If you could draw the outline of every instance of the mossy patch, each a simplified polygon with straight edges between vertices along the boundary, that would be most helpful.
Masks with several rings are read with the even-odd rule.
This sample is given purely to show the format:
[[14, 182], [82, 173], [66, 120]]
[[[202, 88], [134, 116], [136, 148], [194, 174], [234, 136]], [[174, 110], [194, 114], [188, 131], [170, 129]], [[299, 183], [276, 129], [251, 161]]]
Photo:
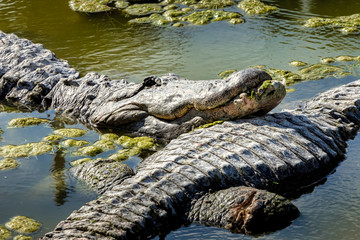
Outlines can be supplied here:
[[126, 136], [121, 136], [116, 142], [120, 145], [126, 148], [132, 148], [136, 147], [142, 150], [146, 150], [154, 148], [156, 145], [153, 139], [149, 137], [137, 137], [133, 138]]
[[21, 233], [31, 233], [36, 231], [40, 228], [41, 224], [41, 223], [31, 218], [24, 216], [15, 216], [8, 222], [5, 225], [7, 228], [18, 232]]
[[251, 15], [255, 15], [266, 14], [270, 12], [277, 11], [278, 9], [277, 7], [273, 6], [267, 5], [258, 0], [243, 0], [236, 6], [241, 9], [245, 11], [247, 14]]
[[86, 130], [74, 128], [64, 128], [62, 129], [58, 129], [54, 131], [54, 134], [66, 137], [70, 137], [71, 138], [76, 137], [80, 137], [86, 134], [87, 132]]
[[8, 124], [9, 127], [22, 127], [29, 126], [38, 125], [42, 123], [45, 123], [51, 121], [48, 119], [39, 118], [33, 117], [27, 117], [23, 118], [18, 118], [10, 120]]
[[75, 166], [77, 166], [86, 162], [93, 161], [93, 159], [89, 158], [83, 158], [75, 160], [71, 162], [70, 161], [70, 165], [74, 167]]
[[154, 13], [161, 13], [164, 11], [160, 5], [156, 4], [148, 3], [150, 4], [135, 4], [131, 5], [124, 10], [128, 15], [135, 16], [145, 16], [150, 15]]
[[61, 142], [61, 145], [66, 148], [69, 147], [79, 147], [84, 146], [89, 144], [90, 142], [83, 140], [76, 140], [72, 139], [68, 139], [66, 140]]
[[112, 8], [107, 5], [113, 1], [109, 0], [70, 0], [69, 3], [70, 8], [74, 11], [90, 13], [105, 12], [110, 11]]
[[0, 147], [0, 156], [1, 156], [9, 158], [15, 158], [22, 157], [37, 156], [43, 154], [44, 154], [53, 150], [53, 147], [45, 142], [38, 142], [34, 143], [30, 143], [21, 145], [8, 145]]
[[87, 147], [83, 147], [79, 149], [78, 150], [78, 151], [72, 153], [73, 155], [78, 156], [90, 156], [92, 157], [97, 155], [103, 152], [104, 151], [101, 147], [95, 146], [85, 146]]
[[352, 14], [354, 15], [346, 16], [341, 16], [333, 18], [325, 18], [317, 17], [311, 18], [306, 21], [304, 25], [306, 27], [314, 28], [316, 27], [329, 26], [333, 28], [334, 29], [338, 29], [343, 32], [346, 33], [350, 33], [359, 32], [360, 30], [360, 14]]
[[11, 236], [11, 232], [3, 226], [1, 224], [0, 226], [0, 240], [4, 240], [10, 238]]
[[0, 170], [5, 170], [14, 169], [18, 167], [19, 165], [19, 163], [14, 159], [10, 158], [7, 158], [0, 160]]

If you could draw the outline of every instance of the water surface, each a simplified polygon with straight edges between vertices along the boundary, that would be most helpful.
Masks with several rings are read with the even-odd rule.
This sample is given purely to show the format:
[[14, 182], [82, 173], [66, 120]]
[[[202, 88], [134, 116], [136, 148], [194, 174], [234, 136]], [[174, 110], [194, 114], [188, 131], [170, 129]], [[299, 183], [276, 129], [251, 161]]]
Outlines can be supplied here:
[[[293, 60], [300, 60], [311, 64], [318, 63], [321, 57], [335, 57], [339, 55], [360, 55], [360, 34], [345, 35], [327, 28], [317, 29], [305, 29], [302, 25], [307, 18], [316, 16], [325, 17], [333, 17], [352, 14], [360, 12], [360, 0], [299, 0], [263, 1], [280, 8], [279, 12], [266, 16], [244, 16], [246, 23], [238, 25], [232, 25], [225, 22], [218, 22], [203, 26], [190, 26], [178, 28], [143, 25], [128, 25], [125, 17], [118, 13], [89, 15], [72, 12], [69, 8], [66, 0], [59, 1], [43, 0], [30, 1], [22, 0], [0, 0], [0, 30], [27, 38], [34, 42], [43, 44], [60, 58], [65, 59], [83, 74], [93, 71], [108, 75], [113, 79], [125, 78], [137, 82], [150, 75], [159, 75], [172, 72], [191, 79], [215, 79], [218, 73], [226, 69], [240, 69], [261, 64], [269, 67], [296, 70], [287, 64]], [[57, 223], [86, 202], [97, 197], [85, 186], [69, 176], [67, 170], [70, 161], [75, 159], [71, 154], [57, 149], [53, 152], [36, 157], [20, 158], [20, 168], [13, 170], [0, 172], [0, 224], [4, 224], [13, 215], [27, 215], [43, 223], [42, 229], [33, 236], [38, 237], [53, 229]], [[317, 187], [313, 192], [304, 195], [294, 201], [301, 211], [301, 216], [285, 229], [258, 237], [258, 239], [359, 239], [360, 225], [360, 211], [357, 207], [360, 203], [360, 181], [359, 174], [360, 138], [350, 141], [346, 159], [336, 170], [334, 174], [329, 175], [325, 184]], [[0, 145], [17, 144], [39, 141], [55, 129], [67, 126], [85, 128], [81, 125], [70, 125], [55, 116], [52, 111], [27, 113], [2, 111], [0, 115], [0, 128], [4, 131]], [[307, 99], [330, 88], [356, 79], [356, 75], [339, 79], [334, 78], [300, 83], [294, 86], [296, 91], [288, 94], [283, 103], [275, 111], [292, 107], [300, 100]], [[216, 228], [194, 225], [180, 229], [169, 234], [165, 239], [252, 239], [253, 237], [235, 234]], [[19, 129], [7, 128], [7, 124], [10, 119], [25, 116], [37, 116], [53, 120], [50, 124]], [[85, 136], [80, 138], [95, 142], [99, 137], [97, 133], [89, 130]], [[242, 12], [235, 7], [226, 9]]]

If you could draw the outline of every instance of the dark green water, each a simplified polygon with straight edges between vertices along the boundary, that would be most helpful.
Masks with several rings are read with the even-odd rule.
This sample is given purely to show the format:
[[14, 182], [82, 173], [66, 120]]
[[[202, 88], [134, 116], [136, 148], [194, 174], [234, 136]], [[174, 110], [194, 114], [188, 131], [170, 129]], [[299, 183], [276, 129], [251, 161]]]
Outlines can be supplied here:
[[[296, 70], [287, 64], [293, 60], [301, 60], [311, 64], [318, 63], [321, 57], [335, 57], [339, 55], [360, 55], [360, 34], [346, 35], [327, 29], [308, 29], [301, 26], [307, 18], [315, 16], [330, 17], [360, 13], [360, 0], [296, 0], [263, 1], [269, 4], [279, 7], [280, 11], [266, 17], [253, 17], [245, 16], [246, 24], [231, 25], [226, 22], [218, 22], [203, 26], [189, 26], [181, 28], [129, 25], [123, 16], [115, 13], [90, 16], [73, 12], [69, 9], [66, 0], [59, 1], [49, 0], [0, 0], [0, 30], [9, 33], [15, 33], [32, 41], [43, 44], [60, 58], [65, 59], [83, 74], [93, 70], [108, 75], [114, 79], [125, 78], [138, 82], [150, 75], [157, 75], [173, 72], [191, 79], [215, 79], [218, 73], [226, 69], [241, 69], [254, 65], [264, 64], [269, 67]], [[97, 196], [68, 175], [66, 170], [74, 157], [67, 153], [58, 151], [36, 157], [20, 158], [20, 168], [0, 173], [0, 224], [2, 225], [11, 217], [17, 215], [27, 215], [43, 223], [42, 229], [33, 236], [38, 237], [53, 229], [57, 223], [86, 202], [93, 199]], [[294, 201], [301, 211], [301, 216], [285, 229], [257, 237], [261, 239], [360, 239], [360, 184], [360, 149], [360, 139], [357, 138], [349, 143], [347, 158], [327, 179], [326, 183], [315, 188], [313, 192], [304, 195]], [[4, 131], [0, 145], [17, 144], [39, 141], [54, 130], [67, 125], [51, 112], [43, 113], [0, 113], [0, 128]], [[294, 86], [296, 91], [288, 95], [277, 110], [293, 106], [297, 101], [309, 98], [332, 87], [357, 79], [356, 75], [340, 79], [333, 78], [300, 83]], [[192, 225], [170, 233], [165, 239], [253, 239], [248, 236], [233, 234], [221, 229]], [[40, 126], [17, 129], [6, 127], [10, 119], [24, 116], [38, 116], [52, 119], [51, 124]], [[99, 139], [98, 133], [90, 131], [82, 138], [93, 142]], [[228, 10], [241, 11], [235, 7]], [[84, 128], [81, 124], [74, 127]]]

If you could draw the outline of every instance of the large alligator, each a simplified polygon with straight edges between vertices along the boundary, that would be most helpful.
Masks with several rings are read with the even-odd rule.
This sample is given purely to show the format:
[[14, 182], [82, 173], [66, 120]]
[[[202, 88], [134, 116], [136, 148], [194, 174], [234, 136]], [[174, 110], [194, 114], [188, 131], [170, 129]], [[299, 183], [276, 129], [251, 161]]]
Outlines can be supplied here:
[[145, 78], [141, 84], [129, 83], [124, 80], [111, 80], [106, 76], [95, 73], [89, 73], [83, 77], [68, 65], [66, 61], [57, 59], [54, 54], [39, 44], [34, 44], [28, 40], [19, 38], [13, 34], [0, 33], [0, 100], [4, 99], [22, 107], [39, 110], [54, 109], [61, 113], [98, 128], [116, 128], [132, 133], [144, 134], [165, 139], [172, 139], [182, 133], [187, 132], [198, 126], [218, 120], [227, 120], [245, 116], [254, 113], [266, 113], [279, 104], [286, 94], [285, 88], [280, 82], [272, 81], [268, 74], [260, 70], [250, 69], [234, 73], [226, 79], [207, 81], [195, 81], [183, 79], [173, 74], [169, 74], [161, 77], [154, 76]]
[[[240, 232], [256, 231], [260, 225], [266, 225], [281, 217], [286, 222], [297, 216], [297, 209], [287, 201], [275, 194], [287, 195], [297, 192], [320, 179], [330, 172], [344, 156], [346, 141], [356, 134], [360, 120], [358, 93], [360, 89], [360, 80], [324, 93], [309, 101], [302, 107], [292, 111], [233, 121], [227, 121], [222, 124], [184, 134], [173, 140], [162, 150], [149, 157], [138, 166], [136, 175], [120, 177], [116, 174], [105, 177], [103, 182], [93, 185], [103, 194], [97, 199], [88, 203], [73, 213], [43, 238], [64, 239], [78, 238], [103, 239], [149, 238], [188, 221], [194, 221], [223, 227]], [[78, 73], [41, 46], [15, 36], [0, 33], [0, 97], [21, 106], [43, 110], [51, 107], [61, 112], [97, 127], [114, 127], [125, 126], [133, 131], [171, 139], [201, 124], [219, 119], [227, 120], [254, 113], [266, 113], [279, 103], [285, 94], [283, 84], [271, 80], [266, 73], [256, 69], [245, 70], [231, 75], [228, 79], [205, 82], [198, 82], [181, 79], [173, 75], [146, 78], [142, 84], [133, 84], [122, 81], [111, 81], [106, 77], [91, 73], [81, 78]], [[86, 179], [90, 170], [99, 179], [119, 164], [111, 161], [100, 161], [81, 165], [73, 171], [81, 178]], [[170, 95], [160, 95], [169, 90]], [[259, 189], [263, 189], [277, 193], [273, 194]], [[161, 107], [153, 108], [159, 102]]]
[[[114, 177], [106, 178], [111, 165], [116, 163], [103, 161], [83, 164], [74, 169], [74, 173], [89, 182], [94, 178], [106, 182], [106, 187], [99, 188], [103, 194], [97, 199], [86, 204], [63, 221], [51, 232], [45, 235], [44, 239], [62, 239], [82, 237], [89, 239], [147, 239], [188, 221], [223, 227], [240, 232], [253, 232], [267, 224], [282, 219], [287, 221], [296, 216], [296, 209], [281, 199], [272, 197], [268, 194], [255, 189], [264, 189], [280, 194], [292, 196], [297, 195], [327, 175], [344, 157], [347, 140], [355, 136], [360, 123], [360, 79], [319, 95], [295, 110], [233, 121], [227, 121], [222, 124], [180, 135], [177, 139], [172, 140], [165, 148], [146, 159], [138, 166], [136, 175], [121, 180], [120, 171], [115, 171]], [[248, 186], [252, 189], [234, 188], [238, 186]], [[275, 219], [268, 219], [273, 213], [277, 213]], [[263, 223], [254, 220], [265, 219]], [[93, 182], [95, 187], [99, 184]]]

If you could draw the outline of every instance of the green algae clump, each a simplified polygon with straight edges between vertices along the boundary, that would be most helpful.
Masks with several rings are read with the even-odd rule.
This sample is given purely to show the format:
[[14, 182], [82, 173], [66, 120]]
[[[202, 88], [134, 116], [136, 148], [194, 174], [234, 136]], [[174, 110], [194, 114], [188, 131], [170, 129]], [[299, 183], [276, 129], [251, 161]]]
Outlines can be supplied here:
[[211, 123], [205, 124], [198, 127], [195, 129], [199, 129], [208, 128], [215, 125], [221, 124], [225, 121], [220, 120], [219, 121], [215, 121]]
[[130, 157], [132, 156], [139, 155], [141, 153], [141, 149], [137, 147], [132, 147], [134, 148], [125, 148], [118, 151], [117, 153], [110, 156], [109, 155], [109, 159], [111, 159], [117, 161], [122, 161], [126, 160]]
[[0, 225], [0, 240], [4, 240], [10, 238], [11, 236], [11, 232], [4, 227], [5, 226]]
[[72, 128], [61, 128], [63, 129], [58, 129], [54, 131], [55, 134], [66, 137], [71, 137], [69, 138], [75, 137], [79, 137], [85, 135], [87, 131], [82, 129]]
[[195, 25], [202, 25], [210, 23], [212, 21], [219, 21], [232, 19], [241, 17], [241, 14], [240, 14], [236, 12], [229, 12], [217, 10], [203, 10], [205, 11], [194, 12], [187, 16], [185, 16], [181, 19], [184, 21], [191, 23]]
[[300, 61], [292, 61], [289, 63], [291, 66], [298, 67], [302, 67], [308, 65], [307, 63]]
[[100, 139], [104, 140], [113, 141], [117, 140], [119, 137], [119, 135], [112, 133], [107, 133], [102, 135], [101, 134]]
[[43, 141], [46, 141], [51, 143], [55, 142], [59, 142], [58, 141], [64, 138], [64, 136], [56, 135], [53, 134], [49, 135], [43, 138]]
[[27, 117], [23, 118], [18, 118], [10, 120], [8, 124], [9, 127], [22, 127], [29, 126], [38, 125], [42, 123], [45, 123], [51, 121], [48, 119], [39, 118], [33, 117]]
[[134, 4], [128, 7], [124, 10], [128, 15], [135, 16], [145, 16], [150, 15], [154, 13], [159, 13], [163, 12], [163, 11], [162, 7], [157, 4], [153, 4], [149, 3], [150, 4]]
[[70, 165], [74, 167], [75, 166], [77, 166], [86, 162], [93, 161], [93, 159], [89, 158], [83, 158], [75, 160], [71, 162], [70, 161]]
[[335, 58], [337, 62], [338, 61], [355, 61], [355, 57], [343, 55], [341, 56], [339, 56]]
[[238, 4], [238, 8], [239, 8], [245, 11], [247, 14], [252, 15], [266, 14], [270, 12], [277, 11], [278, 9], [278, 8], [273, 6], [267, 5], [258, 0], [243, 0]]
[[70, 0], [69, 3], [70, 8], [74, 11], [89, 13], [93, 13], [104, 12], [110, 11], [112, 9], [106, 4], [109, 4], [113, 1], [107, 0]]
[[53, 150], [52, 146], [44, 142], [37, 142], [35, 143], [31, 143], [20, 145], [8, 145], [0, 147], [0, 156], [6, 157], [9, 158], [14, 158], [23, 157], [36, 156], [49, 152]]
[[358, 32], [360, 31], [359, 26], [360, 28], [360, 14], [352, 14], [354, 15], [347, 16], [343, 16], [332, 18], [325, 18], [317, 17], [311, 18], [306, 21], [304, 25], [306, 27], [312, 28], [325, 26], [336, 27], [342, 28], [339, 30], [345, 33], [351, 33]]
[[221, 78], [226, 78], [228, 77], [233, 73], [237, 71], [236, 69], [227, 69], [229, 70], [225, 70], [219, 73], [218, 76]]
[[81, 148], [77, 151], [72, 153], [73, 155], [78, 156], [90, 156], [92, 157], [97, 155], [103, 152], [104, 151], [101, 147], [95, 146], [86, 146]]
[[40, 228], [41, 224], [41, 223], [35, 220], [25, 216], [15, 216], [8, 222], [5, 225], [7, 228], [18, 232], [21, 233], [31, 233], [36, 231]]
[[223, 8], [232, 6], [236, 4], [237, 3], [231, 0], [202, 0], [197, 3], [189, 6], [196, 9], [221, 9]]
[[95, 146], [102, 148], [104, 150], [110, 150], [115, 149], [116, 146], [114, 142], [109, 140], [102, 139], [97, 141], [92, 145]]
[[268, 69], [263, 69], [275, 80], [281, 81], [285, 80], [287, 86], [290, 85], [295, 84], [295, 83], [303, 80], [302, 76], [300, 76], [300, 75], [287, 70], [275, 69], [270, 68]]
[[18, 235], [14, 237], [13, 240], [31, 240], [34, 238], [30, 236], [20, 235]]
[[322, 58], [320, 62], [324, 64], [327, 64], [336, 62], [336, 60], [334, 58], [330, 57], [325, 57], [327, 58]]
[[18, 167], [19, 165], [19, 163], [14, 159], [10, 158], [7, 158], [0, 160], [0, 170], [5, 170], [14, 169]]
[[136, 147], [142, 150], [147, 150], [155, 147], [156, 145], [153, 139], [149, 137], [137, 137], [133, 138], [126, 136], [121, 136], [117, 141], [118, 144], [121, 145], [126, 148], [132, 148]]
[[90, 142], [83, 140], [76, 140], [72, 139], [68, 139], [60, 143], [64, 147], [79, 147], [84, 146], [89, 144]]
[[305, 68], [300, 69], [298, 72], [302, 77], [303, 79], [310, 80], [316, 80], [333, 76], [345, 76], [349, 74], [350, 73], [345, 73], [343, 69], [340, 67], [323, 64], [314, 64], [310, 66]]

